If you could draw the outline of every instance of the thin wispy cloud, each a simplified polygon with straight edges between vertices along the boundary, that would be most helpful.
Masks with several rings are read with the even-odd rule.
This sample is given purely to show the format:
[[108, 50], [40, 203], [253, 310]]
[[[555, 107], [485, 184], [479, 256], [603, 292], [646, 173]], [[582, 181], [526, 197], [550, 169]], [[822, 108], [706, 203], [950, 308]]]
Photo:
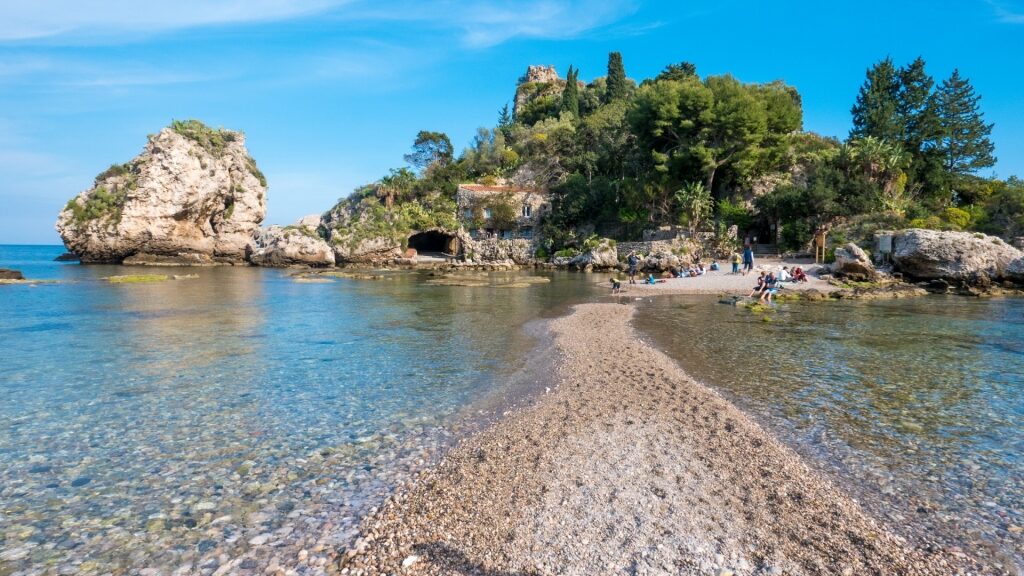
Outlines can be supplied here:
[[312, 15], [346, 4], [348, 0], [149, 0], [141, 4], [134, 0], [37, 0], [33, 1], [14, 1], [0, 3], [0, 41], [26, 40], [69, 35], [91, 36], [129, 33], [169, 31], [203, 26], [288, 20]]
[[1005, 2], [1001, 2], [994, 0], [987, 0], [987, 2], [994, 10], [998, 21], [1003, 23], [1018, 24], [1024, 24], [1024, 6], [1020, 6], [1016, 7]]
[[606, 27], [635, 12], [638, 7], [634, 0], [528, 0], [522, 1], [494, 0], [473, 3], [450, 0], [399, 0], [386, 3], [357, 0], [152, 0], [141, 6], [130, 0], [41, 0], [37, 2], [15, 2], [0, 4], [0, 42], [53, 39], [72, 43], [76, 40], [111, 43], [138, 40], [141, 35], [218, 25], [245, 25], [316, 17], [338, 23], [353, 22], [367, 24], [403, 21], [424, 24], [436, 29], [454, 32], [463, 48], [488, 48], [513, 39], [569, 39]]

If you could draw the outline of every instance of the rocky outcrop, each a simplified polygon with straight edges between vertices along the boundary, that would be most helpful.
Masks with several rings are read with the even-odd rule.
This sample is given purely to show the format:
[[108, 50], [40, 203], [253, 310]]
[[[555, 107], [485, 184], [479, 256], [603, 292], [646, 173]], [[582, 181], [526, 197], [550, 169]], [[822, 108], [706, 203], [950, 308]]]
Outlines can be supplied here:
[[342, 201], [321, 217], [320, 232], [332, 249], [337, 263], [378, 263], [402, 257], [403, 253], [402, 238], [394, 235], [384, 215], [376, 213], [357, 199], [351, 198]]
[[243, 263], [252, 248], [265, 212], [267, 187], [265, 179], [246, 150], [243, 133], [211, 129], [196, 121], [175, 123], [150, 137], [142, 153], [130, 162], [114, 166], [97, 176], [93, 186], [70, 201], [59, 215], [56, 227], [69, 251], [79, 256], [83, 262], [184, 264]]
[[250, 261], [255, 265], [273, 267], [298, 266], [321, 267], [333, 267], [336, 261], [334, 250], [318, 233], [320, 219], [318, 215], [315, 219], [308, 217], [303, 218], [295, 225], [285, 227], [272, 226], [263, 231], [257, 239], [257, 247], [250, 257]]
[[664, 272], [676, 268], [681, 268], [683, 261], [679, 256], [667, 251], [659, 250], [651, 253], [644, 257], [641, 264], [642, 269], [648, 271]]
[[467, 259], [476, 263], [483, 262], [506, 262], [510, 261], [518, 265], [527, 265], [534, 262], [534, 244], [528, 239], [488, 239], [474, 240], [467, 235], [459, 235], [464, 247], [464, 254]]
[[593, 247], [579, 255], [572, 258], [569, 263], [570, 268], [587, 271], [594, 270], [604, 270], [618, 268], [619, 264], [616, 247], [615, 249], [614, 241], [607, 239], [601, 239]]
[[24, 277], [21, 271], [11, 269], [0, 268], [0, 280], [23, 280]]
[[831, 266], [832, 272], [837, 275], [868, 280], [876, 277], [877, 273], [874, 266], [866, 252], [858, 246], [852, 242], [835, 249], [835, 261]]
[[1024, 253], [998, 238], [978, 233], [914, 229], [897, 232], [893, 241], [893, 258], [895, 270], [908, 277], [919, 280], [939, 280], [964, 284], [986, 284], [991, 280], [1024, 280]]

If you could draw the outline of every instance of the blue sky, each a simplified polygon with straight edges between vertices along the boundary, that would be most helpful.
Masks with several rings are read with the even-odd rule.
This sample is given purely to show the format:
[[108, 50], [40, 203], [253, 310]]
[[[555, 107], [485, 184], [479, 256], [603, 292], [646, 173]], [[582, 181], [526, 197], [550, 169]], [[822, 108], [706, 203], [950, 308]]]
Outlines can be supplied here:
[[1000, 177], [1024, 172], [1024, 0], [801, 2], [730, 1], [542, 0], [507, 2], [312, 0], [0, 0], [0, 243], [60, 243], [52, 224], [66, 200], [91, 185], [93, 176], [112, 163], [129, 160], [143, 148], [146, 136], [175, 119], [198, 118], [212, 125], [246, 131], [249, 149], [270, 181], [268, 223], [288, 223], [305, 214], [321, 212], [358, 185], [371, 181], [401, 163], [418, 129], [446, 131], [459, 149], [467, 144], [478, 126], [492, 126], [528, 64], [555, 64], [562, 75], [572, 63], [586, 80], [603, 75], [608, 51], [622, 51], [628, 75], [639, 80], [654, 75], [668, 63], [691, 60], [702, 75], [730, 73], [750, 83], [783, 78], [803, 94], [806, 130], [844, 137], [850, 126], [849, 110], [867, 67], [889, 54], [901, 65], [922, 54], [932, 75], [941, 80], [957, 66], [983, 96], [982, 106], [994, 129]]

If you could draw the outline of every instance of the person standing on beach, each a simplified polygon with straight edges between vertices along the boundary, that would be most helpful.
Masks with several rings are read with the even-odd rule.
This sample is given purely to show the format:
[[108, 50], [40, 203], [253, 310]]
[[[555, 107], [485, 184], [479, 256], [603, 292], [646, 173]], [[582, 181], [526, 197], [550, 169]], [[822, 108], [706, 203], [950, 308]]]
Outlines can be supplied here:
[[750, 244], [746, 244], [744, 248], [743, 255], [743, 274], [745, 275], [749, 272], [753, 270], [754, 264], [754, 258], [752, 246]]
[[731, 255], [730, 260], [732, 267], [731, 274], [740, 274], [740, 265], [742, 260], [739, 254], [734, 250]]
[[627, 257], [628, 274], [629, 278], [629, 284], [636, 284], [637, 269], [639, 262], [639, 258], [636, 256], [635, 251], [631, 251]]

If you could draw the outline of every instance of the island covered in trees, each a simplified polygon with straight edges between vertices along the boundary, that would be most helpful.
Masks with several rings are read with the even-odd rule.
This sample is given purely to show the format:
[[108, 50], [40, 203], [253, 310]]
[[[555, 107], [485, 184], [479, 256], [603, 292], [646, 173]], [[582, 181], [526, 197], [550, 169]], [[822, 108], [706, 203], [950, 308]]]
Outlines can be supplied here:
[[580, 70], [570, 66], [564, 79], [551, 67], [531, 66], [518, 83], [512, 108], [504, 105], [493, 128], [481, 128], [461, 155], [443, 132], [420, 131], [404, 166], [356, 192], [354, 197], [392, 211], [412, 202], [448, 212], [460, 182], [478, 182], [548, 190], [552, 204], [538, 231], [539, 254], [576, 250], [593, 234], [624, 240], [638, 239], [643, 231], [663, 226], [680, 226], [709, 234], [723, 234], [729, 226], [787, 252], [805, 250], [817, 229], [831, 229], [837, 244], [865, 237], [877, 229], [906, 227], [982, 231], [1012, 240], [1024, 233], [1024, 182], [1013, 176], [1005, 180], [980, 175], [995, 164], [992, 125], [984, 120], [980, 96], [958, 70], [939, 83], [928, 74], [923, 58], [900, 65], [887, 58], [871, 66], [859, 93], [852, 96], [852, 129], [845, 141], [804, 131], [801, 95], [785, 82], [745, 83], [730, 75], [702, 77], [689, 61], [669, 65], [655, 77], [636, 82], [628, 78], [620, 53], [609, 54], [607, 73], [585, 84], [579, 80]]

